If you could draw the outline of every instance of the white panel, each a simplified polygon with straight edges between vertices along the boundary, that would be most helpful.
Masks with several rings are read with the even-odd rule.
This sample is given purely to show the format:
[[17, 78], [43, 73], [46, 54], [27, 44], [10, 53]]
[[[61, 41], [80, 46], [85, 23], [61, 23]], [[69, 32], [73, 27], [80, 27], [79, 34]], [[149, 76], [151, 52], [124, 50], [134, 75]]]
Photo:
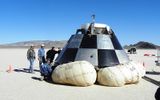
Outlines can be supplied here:
[[97, 49], [88, 49], [82, 48], [84, 49], [81, 48], [80, 50], [79, 48], [76, 56], [75, 61], [85, 60], [91, 63], [95, 66], [99, 65], [98, 64], [98, 58], [97, 53]]
[[129, 62], [129, 58], [125, 51], [123, 50], [115, 50], [119, 61], [121, 64], [128, 62]]
[[114, 47], [109, 35], [99, 34], [97, 36], [97, 45], [98, 49], [114, 49]]

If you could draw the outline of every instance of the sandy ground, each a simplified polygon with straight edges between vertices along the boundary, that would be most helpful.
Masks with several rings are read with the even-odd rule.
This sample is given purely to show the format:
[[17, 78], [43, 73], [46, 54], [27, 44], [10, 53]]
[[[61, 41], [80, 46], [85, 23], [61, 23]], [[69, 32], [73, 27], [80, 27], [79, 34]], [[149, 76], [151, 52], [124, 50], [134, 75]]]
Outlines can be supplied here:
[[[159, 85], [160, 87], [160, 68], [155, 65], [156, 56], [144, 56], [145, 53], [153, 54], [157, 54], [155, 50], [138, 50], [137, 54], [129, 54], [130, 59], [141, 62], [142, 63], [144, 62], [147, 72], [145, 77], [137, 84], [126, 85], [122, 87], [110, 87], [98, 85], [95, 85], [87, 87], [80, 87], [64, 85], [55, 84], [44, 81], [39, 81], [40, 75], [38, 71], [39, 70], [38, 65], [38, 60], [36, 60], [35, 65], [36, 73], [34, 74], [27, 73], [22, 69], [27, 68], [28, 68], [29, 63], [26, 59], [26, 55], [27, 49], [0, 49], [0, 61], [1, 59], [0, 66], [0, 100], [100, 100], [150, 100], [154, 100], [154, 95]], [[17, 71], [12, 71], [11, 73], [5, 72], [8, 68], [8, 66], [13, 66], [11, 67]]]

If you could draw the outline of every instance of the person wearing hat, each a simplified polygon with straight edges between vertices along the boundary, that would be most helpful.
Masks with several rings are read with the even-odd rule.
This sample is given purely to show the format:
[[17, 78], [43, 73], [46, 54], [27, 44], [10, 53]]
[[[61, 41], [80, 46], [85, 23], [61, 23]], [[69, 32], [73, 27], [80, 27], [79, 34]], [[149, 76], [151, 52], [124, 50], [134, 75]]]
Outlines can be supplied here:
[[45, 56], [44, 43], [43, 45], [42, 43], [41, 48], [39, 48], [38, 53], [39, 66], [39, 68], [42, 64], [43, 63], [47, 62], [45, 60]]
[[34, 62], [36, 57], [35, 56], [34, 45], [31, 45], [29, 49], [27, 51], [27, 59], [29, 60], [30, 64], [29, 69], [29, 73], [34, 73], [34, 68], [33, 70]]

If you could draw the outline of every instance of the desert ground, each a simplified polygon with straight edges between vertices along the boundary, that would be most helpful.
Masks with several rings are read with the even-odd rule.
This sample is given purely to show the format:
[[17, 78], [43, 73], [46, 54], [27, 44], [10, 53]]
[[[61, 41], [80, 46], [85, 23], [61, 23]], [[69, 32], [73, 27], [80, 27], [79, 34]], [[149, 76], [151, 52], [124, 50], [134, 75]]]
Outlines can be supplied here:
[[[121, 87], [111, 87], [103, 86], [96, 84], [91, 86], [85, 87], [81, 87], [65, 85], [56, 84], [44, 81], [39, 80], [40, 76], [38, 64], [38, 60], [36, 58], [35, 65], [35, 74], [31, 74], [26, 72], [24, 69], [28, 69], [29, 63], [26, 58], [26, 55], [27, 49], [17, 49], [11, 48], [13, 49], [0, 49], [0, 100], [155, 100], [154, 95], [157, 89], [160, 85], [160, 67], [156, 66], [155, 64], [156, 56], [148, 56], [144, 56], [144, 54], [154, 54], [156, 55], [156, 50], [139, 50], [138, 49], [137, 54], [128, 54], [129, 58], [134, 61], [137, 61], [141, 63], [144, 63], [144, 67], [146, 68], [146, 73], [145, 77], [142, 78], [139, 83], [135, 84], [126, 85]], [[6, 72], [9, 68], [10, 65], [12, 69], [10, 73]], [[36, 54], [38, 50], [36, 48]]]

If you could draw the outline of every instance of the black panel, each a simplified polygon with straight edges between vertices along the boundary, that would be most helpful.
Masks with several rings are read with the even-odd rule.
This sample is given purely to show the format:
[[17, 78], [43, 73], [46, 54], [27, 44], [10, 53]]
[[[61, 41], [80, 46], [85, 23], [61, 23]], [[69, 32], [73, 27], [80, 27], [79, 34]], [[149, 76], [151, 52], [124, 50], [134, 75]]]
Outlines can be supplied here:
[[100, 68], [102, 68], [112, 66], [119, 64], [119, 63], [118, 59], [114, 50], [104, 50], [100, 49], [102, 50], [98, 50], [98, 64]]
[[113, 32], [111, 39], [114, 47], [114, 48], [118, 50], [122, 50], [123, 49], [117, 38]]
[[97, 48], [97, 36], [95, 35], [89, 35], [85, 34], [81, 43], [80, 49], [81, 48]]
[[83, 34], [75, 34], [77, 35], [72, 35], [72, 37], [71, 37], [67, 46], [67, 48], [79, 48], [83, 37]]
[[74, 61], [77, 53], [78, 49], [76, 49], [68, 48], [62, 55], [60, 59], [58, 60], [57, 61], [58, 64], [61, 64], [70, 62]]
[[73, 34], [67, 42], [69, 44], [74, 37], [74, 36]]

